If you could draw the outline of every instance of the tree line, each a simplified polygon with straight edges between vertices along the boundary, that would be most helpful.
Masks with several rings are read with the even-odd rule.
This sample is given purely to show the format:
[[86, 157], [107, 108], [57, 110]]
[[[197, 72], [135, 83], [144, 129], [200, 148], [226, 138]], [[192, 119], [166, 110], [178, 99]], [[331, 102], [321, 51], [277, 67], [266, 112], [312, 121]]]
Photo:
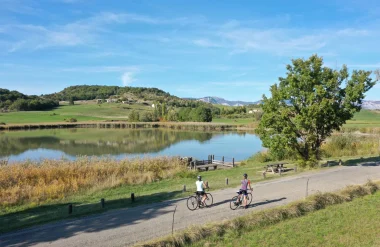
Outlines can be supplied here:
[[175, 108], [173, 107], [168, 107], [166, 103], [156, 104], [153, 112], [145, 112], [140, 114], [139, 112], [134, 110], [130, 113], [128, 117], [129, 121], [134, 122], [149, 122], [162, 121], [185, 122], [211, 122], [213, 117], [212, 113], [212, 109], [203, 105], [198, 105], [200, 106], [194, 108], [188, 107]]
[[50, 99], [46, 99], [35, 95], [29, 96], [23, 94], [17, 91], [12, 91], [5, 89], [0, 89], [0, 109], [4, 110], [17, 111], [27, 111], [48, 110], [58, 106], [59, 102], [55, 100]]

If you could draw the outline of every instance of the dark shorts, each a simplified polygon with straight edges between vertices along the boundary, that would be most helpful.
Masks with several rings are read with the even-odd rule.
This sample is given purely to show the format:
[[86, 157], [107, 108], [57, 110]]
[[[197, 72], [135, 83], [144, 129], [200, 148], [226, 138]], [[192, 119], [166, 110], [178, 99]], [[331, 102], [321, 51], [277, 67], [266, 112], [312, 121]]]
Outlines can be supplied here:
[[243, 195], [247, 196], [248, 194], [247, 190], [241, 190], [240, 189], [239, 194], [243, 194]]
[[198, 196], [199, 195], [204, 196], [205, 194], [205, 192], [203, 191], [198, 191], [196, 192]]

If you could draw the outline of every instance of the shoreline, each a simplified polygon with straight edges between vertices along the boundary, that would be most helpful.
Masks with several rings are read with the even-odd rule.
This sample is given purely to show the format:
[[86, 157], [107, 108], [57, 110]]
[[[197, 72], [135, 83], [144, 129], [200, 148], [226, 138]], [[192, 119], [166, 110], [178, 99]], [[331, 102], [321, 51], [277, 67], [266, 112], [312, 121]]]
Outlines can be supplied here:
[[103, 122], [77, 122], [71, 123], [65, 122], [43, 123], [21, 124], [14, 124], [0, 125], [0, 131], [24, 130], [39, 129], [46, 129], [69, 128], [132, 128], [132, 129], [139, 128], [168, 128], [173, 129], [196, 130], [250, 130], [255, 129], [242, 125], [237, 125], [218, 123], [185, 122], [133, 122], [111, 121], [105, 121]]

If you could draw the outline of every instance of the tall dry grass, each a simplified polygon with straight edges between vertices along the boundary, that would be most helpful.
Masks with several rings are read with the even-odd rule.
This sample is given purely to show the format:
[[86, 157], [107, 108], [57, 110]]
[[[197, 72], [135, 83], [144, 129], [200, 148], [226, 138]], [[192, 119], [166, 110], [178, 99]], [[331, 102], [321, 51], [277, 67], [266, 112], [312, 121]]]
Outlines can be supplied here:
[[327, 206], [339, 204], [351, 201], [355, 198], [357, 198], [372, 194], [380, 189], [379, 183], [374, 183], [370, 181], [365, 184], [366, 185], [349, 186], [342, 190], [335, 193], [319, 193], [310, 197], [303, 201], [299, 201], [287, 206], [266, 210], [256, 213], [252, 213], [242, 217], [217, 223], [210, 224], [199, 226], [194, 226], [176, 234], [148, 242], [136, 245], [142, 247], [179, 247], [188, 245], [199, 241], [205, 238], [215, 236], [222, 236], [226, 234], [230, 231], [234, 231], [234, 234], [241, 234], [246, 233], [251, 229], [252, 229], [278, 223], [284, 220], [299, 217], [311, 212], [326, 208]]
[[329, 157], [353, 156], [364, 155], [362, 156], [373, 155], [380, 155], [380, 141], [379, 136], [368, 135], [346, 134], [342, 134], [338, 135], [332, 135], [322, 147], [322, 151], [324, 156], [328, 158]]
[[96, 159], [84, 157], [75, 161], [61, 160], [44, 160], [40, 162], [34, 162], [28, 161], [0, 166], [0, 206], [5, 206], [18, 205], [31, 202], [38, 203], [56, 199], [61, 199], [69, 195], [82, 190], [108, 188], [118, 186], [124, 184], [143, 184], [166, 178], [170, 178], [181, 172], [186, 171], [186, 164], [176, 158], [163, 157], [155, 158], [143, 158], [127, 159], [118, 161], [111, 159]]

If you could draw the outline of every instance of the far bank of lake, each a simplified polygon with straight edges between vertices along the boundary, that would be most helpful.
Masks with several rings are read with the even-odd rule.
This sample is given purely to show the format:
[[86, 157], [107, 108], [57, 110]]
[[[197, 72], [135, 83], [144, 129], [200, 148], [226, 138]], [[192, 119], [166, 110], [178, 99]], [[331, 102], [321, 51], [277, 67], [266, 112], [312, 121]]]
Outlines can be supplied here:
[[0, 132], [0, 159], [7, 159], [11, 162], [26, 160], [55, 159], [65, 158], [68, 159], [74, 159], [78, 156], [107, 157], [118, 159], [130, 157], [159, 156], [191, 156], [198, 159], [206, 159], [209, 154], [214, 154], [216, 158], [220, 158], [225, 155], [226, 160], [234, 158], [238, 161], [246, 159], [253, 154], [262, 150], [261, 142], [259, 138], [252, 133], [244, 131], [226, 131], [222, 132], [210, 131], [200, 131], [176, 130], [160, 128], [122, 129], [87, 128], [75, 128], [73, 129], [52, 129], [21, 131], [14, 131]]

